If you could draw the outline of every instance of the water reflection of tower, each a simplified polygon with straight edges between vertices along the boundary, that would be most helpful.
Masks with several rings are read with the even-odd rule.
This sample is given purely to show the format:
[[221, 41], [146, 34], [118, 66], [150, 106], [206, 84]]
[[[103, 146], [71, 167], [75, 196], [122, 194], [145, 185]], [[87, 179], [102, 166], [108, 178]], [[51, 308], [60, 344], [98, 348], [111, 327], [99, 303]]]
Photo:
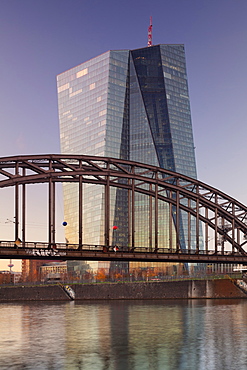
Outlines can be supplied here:
[[[130, 359], [130, 355], [129, 352], [134, 350], [129, 348], [129, 306], [132, 304], [125, 301], [115, 301], [110, 304], [111, 313], [110, 317], [111, 333], [111, 343], [112, 357], [114, 358], [115, 366], [115, 370], [126, 369], [131, 368], [129, 363]], [[124, 347], [125, 353], [122, 352]]]

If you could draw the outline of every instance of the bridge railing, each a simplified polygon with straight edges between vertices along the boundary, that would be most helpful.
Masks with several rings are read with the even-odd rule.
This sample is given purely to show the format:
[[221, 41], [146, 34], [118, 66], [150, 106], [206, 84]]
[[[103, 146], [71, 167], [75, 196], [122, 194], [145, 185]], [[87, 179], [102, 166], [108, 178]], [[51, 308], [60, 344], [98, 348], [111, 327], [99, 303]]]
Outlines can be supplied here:
[[[134, 247], [136, 248], [125, 246], [108, 246], [102, 245], [82, 244], [82, 245], [66, 243], [55, 243], [39, 242], [35, 242], [7, 241], [0, 241], [0, 248], [3, 249], [15, 248], [16, 249], [35, 250], [74, 251], [91, 251], [109, 253], [140, 253], [144, 253], [151, 254], [149, 253], [174, 254], [180, 254], [193, 255], [197, 254], [202, 255], [217, 255], [222, 256], [243, 255], [240, 251], [213, 250], [199, 249], [189, 249], [177, 250], [176, 248], [172, 248], [160, 247], [156, 249], [147, 247]], [[247, 256], [246, 251], [244, 255], [246, 255]]]

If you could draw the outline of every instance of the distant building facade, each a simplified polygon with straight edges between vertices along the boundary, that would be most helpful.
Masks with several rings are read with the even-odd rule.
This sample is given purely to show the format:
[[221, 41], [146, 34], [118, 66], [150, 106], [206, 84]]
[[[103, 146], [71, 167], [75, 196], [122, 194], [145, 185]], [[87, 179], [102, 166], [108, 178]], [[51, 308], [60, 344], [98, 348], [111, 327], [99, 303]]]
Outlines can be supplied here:
[[41, 280], [42, 282], [51, 281], [62, 281], [67, 279], [68, 278], [67, 269], [67, 263], [63, 261], [64, 262], [54, 262], [46, 263], [41, 266], [40, 267], [40, 272]]
[[3, 284], [15, 284], [19, 282], [21, 278], [21, 272], [7, 271], [0, 271], [0, 285]]
[[[63, 154], [79, 154], [112, 157], [141, 162], [171, 170], [195, 178], [197, 177], [188, 89], [184, 45], [156, 45], [134, 50], [109, 51], [75, 67], [57, 76], [58, 102], [61, 150]], [[83, 243], [94, 244], [104, 244], [104, 191], [101, 186], [83, 184]], [[111, 230], [111, 244], [128, 245], [128, 213], [126, 207], [127, 191], [120, 189], [111, 189], [110, 225], [118, 225], [118, 230]], [[78, 186], [68, 183], [64, 183], [64, 205], [66, 225], [66, 237], [70, 243], [78, 243]], [[147, 208], [148, 202], [144, 195], [138, 194], [135, 200], [136, 213], [135, 228], [135, 246], [149, 247]], [[159, 244], [166, 245], [169, 237], [169, 210], [166, 204], [160, 202], [158, 206], [165, 216], [159, 223]], [[181, 213], [180, 232], [181, 247], [186, 248], [188, 239], [187, 230], [187, 218]], [[92, 268], [108, 268], [108, 262], [93, 265], [90, 261]], [[171, 233], [175, 234], [175, 224]], [[193, 236], [191, 242], [193, 249]], [[196, 228], [192, 223], [191, 228]], [[133, 269], [137, 266], [133, 263]]]
[[22, 278], [23, 282], [31, 282], [40, 281], [40, 266], [46, 262], [47, 261], [41, 260], [29, 260], [23, 259], [22, 262]]

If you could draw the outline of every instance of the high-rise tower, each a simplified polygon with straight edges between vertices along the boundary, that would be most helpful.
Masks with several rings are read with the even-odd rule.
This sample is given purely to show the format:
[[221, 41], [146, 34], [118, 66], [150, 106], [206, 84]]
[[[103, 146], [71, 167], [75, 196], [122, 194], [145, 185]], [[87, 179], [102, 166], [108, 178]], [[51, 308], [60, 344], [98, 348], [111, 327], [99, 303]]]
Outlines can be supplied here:
[[[57, 76], [61, 150], [65, 154], [71, 153], [119, 158], [142, 162], [171, 170], [196, 178], [196, 168], [187, 79], [184, 45], [156, 45], [134, 50], [109, 51], [75, 67]], [[83, 191], [84, 196], [83, 219], [83, 243], [104, 244], [104, 238], [104, 195], [101, 186], [85, 184]], [[112, 231], [112, 241], [127, 246], [127, 213], [124, 206], [126, 198], [124, 190], [112, 190], [111, 197], [111, 222], [118, 225], [117, 233]], [[78, 243], [78, 223], [77, 210], [78, 188], [71, 184], [64, 184], [65, 218], [68, 223], [66, 236], [70, 242]], [[135, 245], [148, 246], [145, 210], [146, 205], [142, 195], [138, 195], [137, 204], [138, 208], [135, 235]], [[168, 222], [164, 219], [159, 230], [159, 238], [164, 243], [167, 237]], [[182, 227], [180, 233], [181, 247], [186, 248], [186, 237]], [[184, 226], [187, 221], [181, 215]]]

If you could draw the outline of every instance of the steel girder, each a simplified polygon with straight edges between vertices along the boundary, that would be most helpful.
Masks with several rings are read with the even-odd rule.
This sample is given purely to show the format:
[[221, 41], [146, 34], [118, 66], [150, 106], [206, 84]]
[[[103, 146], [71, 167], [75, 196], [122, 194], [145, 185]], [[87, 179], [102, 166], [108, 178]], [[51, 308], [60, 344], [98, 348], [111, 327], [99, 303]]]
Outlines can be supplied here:
[[[188, 215], [188, 249], [190, 249], [190, 221], [192, 217], [195, 221], [196, 227], [196, 250], [200, 251], [200, 224], [203, 224], [204, 238], [203, 249], [207, 252], [209, 248], [209, 233], [214, 234], [214, 252], [224, 254], [224, 243], [231, 245], [232, 252], [237, 251], [242, 255], [246, 255], [244, 248], [247, 231], [247, 207], [219, 190], [199, 181], [180, 174], [157, 167], [135, 162], [118, 159], [80, 155], [61, 155], [52, 154], [48, 155], [17, 156], [0, 158], [0, 188], [15, 187], [15, 236], [18, 237], [19, 209], [19, 187], [22, 186], [22, 238], [25, 242], [25, 196], [27, 184], [48, 183], [49, 189], [49, 243], [55, 243], [55, 184], [64, 182], [79, 183], [79, 215], [82, 214], [82, 193], [80, 189], [83, 183], [99, 184], [105, 186], [105, 244], [109, 246], [109, 192], [111, 187], [127, 189], [129, 193], [129, 211], [132, 215], [132, 222], [129, 226], [132, 230], [130, 244], [134, 248], [134, 193], [138, 192], [148, 196], [155, 201], [155, 244], [154, 249], [158, 250], [158, 209], [157, 205], [159, 200], [166, 202], [175, 210], [176, 217], [175, 224], [177, 229], [176, 238], [177, 252], [180, 248], [179, 235], [179, 215], [181, 211]], [[82, 245], [82, 216], [79, 216], [79, 245]], [[172, 212], [170, 212], [170, 225], [172, 221]]]

